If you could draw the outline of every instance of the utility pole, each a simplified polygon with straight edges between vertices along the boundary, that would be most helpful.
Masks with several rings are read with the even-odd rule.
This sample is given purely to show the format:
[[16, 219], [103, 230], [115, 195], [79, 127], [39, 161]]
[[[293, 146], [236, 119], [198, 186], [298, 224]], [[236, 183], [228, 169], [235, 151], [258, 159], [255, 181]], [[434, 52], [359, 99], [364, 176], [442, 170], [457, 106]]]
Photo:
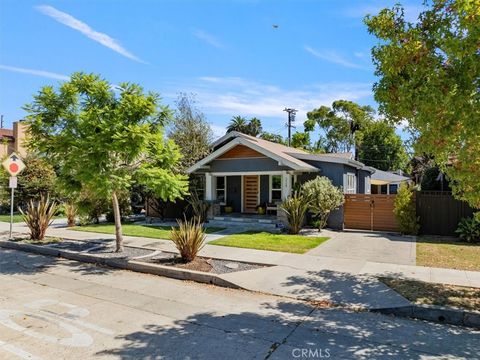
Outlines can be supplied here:
[[286, 108], [282, 111], [284, 111], [288, 113], [288, 121], [286, 125], [288, 129], [288, 145], [290, 148], [291, 144], [291, 130], [292, 126], [293, 128], [295, 127], [293, 124], [295, 120], [295, 114], [296, 114], [298, 110], [291, 108]]
[[0, 115], [0, 128], [3, 129], [4, 127], [4, 122], [3, 115], [4, 114]]

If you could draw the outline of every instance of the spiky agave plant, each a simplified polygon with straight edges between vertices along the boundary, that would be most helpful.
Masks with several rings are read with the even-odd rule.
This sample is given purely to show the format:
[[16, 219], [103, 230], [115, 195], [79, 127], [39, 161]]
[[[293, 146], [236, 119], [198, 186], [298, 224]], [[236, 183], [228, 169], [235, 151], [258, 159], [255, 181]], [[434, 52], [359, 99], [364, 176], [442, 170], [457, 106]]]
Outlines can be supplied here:
[[201, 199], [200, 198], [196, 192], [194, 191], [187, 200], [189, 204], [192, 209], [194, 217], [198, 218], [200, 222], [204, 223], [207, 219], [207, 214], [209, 207], [210, 209], [210, 204], [207, 202]]
[[280, 207], [286, 212], [289, 226], [289, 232], [292, 234], [298, 234], [302, 228], [305, 218], [305, 216], [309, 206], [309, 202], [307, 198], [300, 193], [301, 192], [296, 191], [283, 202]]
[[178, 228], [172, 228], [172, 235], [171, 237], [184, 262], [190, 262], [194, 260], [198, 253], [204, 246], [206, 236], [203, 228], [203, 224], [199, 218], [194, 217], [190, 220], [177, 220]]
[[50, 201], [49, 196], [46, 197], [42, 195], [38, 201], [30, 200], [27, 206], [26, 213], [21, 209], [19, 209], [23, 217], [24, 222], [26, 223], [30, 230], [30, 236], [31, 240], [40, 241], [44, 239], [46, 231], [51, 224], [54, 216], [58, 209], [58, 205], [54, 202]]

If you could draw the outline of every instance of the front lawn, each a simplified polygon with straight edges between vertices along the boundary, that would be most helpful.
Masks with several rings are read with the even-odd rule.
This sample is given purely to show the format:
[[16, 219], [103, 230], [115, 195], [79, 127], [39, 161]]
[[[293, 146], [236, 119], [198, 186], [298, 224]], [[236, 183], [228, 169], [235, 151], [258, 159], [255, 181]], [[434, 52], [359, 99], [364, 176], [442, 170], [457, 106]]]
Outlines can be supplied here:
[[[133, 224], [123, 224], [122, 227], [123, 234], [127, 236], [132, 236], [152, 238], [163, 239], [171, 240], [171, 231], [172, 227], [166, 226], [152, 226]], [[70, 228], [71, 230], [80, 231], [101, 233], [110, 234], [115, 234], [115, 225], [111, 223], [105, 224], [98, 224], [82, 226], [78, 226], [74, 228]], [[224, 230], [224, 228], [214, 227], [206, 227], [205, 230], [206, 233], [212, 233]]]
[[296, 253], [302, 254], [309, 250], [314, 248], [329, 239], [328, 237], [310, 237], [298, 235], [275, 234], [267, 232], [252, 231], [248, 231], [243, 233], [231, 235], [209, 242], [209, 245], [217, 245], [233, 247], [245, 248], [274, 251]]
[[428, 283], [414, 280], [397, 279], [387, 278], [381, 278], [380, 280], [406, 298], [411, 301], [417, 304], [423, 304], [443, 306], [460, 308], [470, 310], [480, 310], [480, 289], [476, 288], [449, 285]]
[[[13, 221], [14, 223], [18, 223], [23, 222], [23, 216], [20, 214], [14, 214], [13, 217]], [[10, 222], [10, 215], [8, 214], [2, 214], [4, 215], [0, 215], [0, 222]]]
[[463, 270], [480, 271], [480, 244], [473, 244], [457, 241], [459, 240], [446, 238], [422, 236], [417, 238], [417, 258], [416, 258], [418, 266], [425, 266]]

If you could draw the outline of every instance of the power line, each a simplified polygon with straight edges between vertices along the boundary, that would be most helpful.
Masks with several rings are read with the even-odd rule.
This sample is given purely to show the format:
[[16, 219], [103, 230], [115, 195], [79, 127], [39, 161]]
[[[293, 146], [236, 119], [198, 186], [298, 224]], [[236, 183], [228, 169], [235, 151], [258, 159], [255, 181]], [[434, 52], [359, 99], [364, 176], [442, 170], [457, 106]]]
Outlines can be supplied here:
[[288, 145], [290, 148], [291, 144], [291, 130], [292, 126], [294, 129], [295, 127], [293, 124], [295, 120], [295, 114], [296, 114], [298, 110], [291, 108], [286, 108], [282, 111], [284, 111], [288, 113], [288, 121], [286, 125], [288, 129]]

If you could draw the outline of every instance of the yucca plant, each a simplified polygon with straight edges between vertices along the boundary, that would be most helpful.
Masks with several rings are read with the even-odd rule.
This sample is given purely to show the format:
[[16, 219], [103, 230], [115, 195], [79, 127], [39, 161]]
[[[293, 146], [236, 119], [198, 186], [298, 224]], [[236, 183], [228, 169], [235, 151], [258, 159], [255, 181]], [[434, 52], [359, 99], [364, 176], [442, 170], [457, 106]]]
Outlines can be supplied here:
[[206, 236], [204, 232], [203, 225], [199, 218], [194, 217], [190, 220], [177, 220], [178, 228], [172, 228], [172, 234], [171, 238], [179, 252], [184, 262], [190, 262], [194, 260], [200, 250], [203, 248]]
[[299, 192], [296, 191], [282, 203], [280, 207], [286, 212], [289, 226], [289, 232], [292, 234], [298, 234], [300, 231], [304, 223], [306, 213], [309, 207], [309, 203], [308, 199]]
[[54, 202], [51, 202], [48, 196], [46, 198], [42, 195], [39, 200], [35, 201], [33, 199], [28, 202], [26, 213], [21, 209], [19, 209], [23, 217], [24, 222], [26, 223], [30, 230], [30, 240], [41, 241], [44, 239], [46, 231], [51, 224], [54, 217], [58, 209], [58, 205]]
[[78, 214], [78, 209], [76, 205], [72, 202], [68, 202], [64, 204], [65, 212], [67, 219], [67, 226], [70, 227], [74, 227], [76, 224], [76, 218]]

